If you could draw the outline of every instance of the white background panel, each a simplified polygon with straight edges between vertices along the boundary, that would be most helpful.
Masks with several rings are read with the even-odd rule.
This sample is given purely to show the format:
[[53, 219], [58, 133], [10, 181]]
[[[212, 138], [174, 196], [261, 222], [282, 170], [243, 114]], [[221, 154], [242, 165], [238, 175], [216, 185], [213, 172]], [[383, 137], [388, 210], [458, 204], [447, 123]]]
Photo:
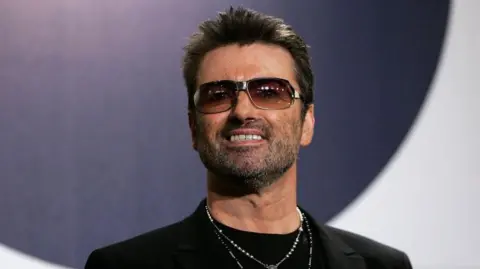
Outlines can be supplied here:
[[477, 246], [480, 242], [480, 92], [480, 74], [478, 66], [480, 62], [480, 19], [477, 14], [480, 9], [480, 1], [472, 0], [454, 1], [441, 61], [429, 94], [417, 120], [401, 147], [384, 170], [366, 191], [353, 203], [332, 221], [332, 225], [360, 233], [405, 250], [411, 258], [415, 268], [480, 268]]

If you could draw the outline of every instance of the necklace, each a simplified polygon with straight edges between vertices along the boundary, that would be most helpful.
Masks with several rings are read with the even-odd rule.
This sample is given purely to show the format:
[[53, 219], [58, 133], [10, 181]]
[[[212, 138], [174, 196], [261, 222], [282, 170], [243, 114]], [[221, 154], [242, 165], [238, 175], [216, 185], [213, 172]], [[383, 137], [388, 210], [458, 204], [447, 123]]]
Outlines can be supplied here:
[[308, 221], [304, 215], [297, 206], [297, 211], [299, 215], [300, 219], [300, 226], [297, 235], [293, 244], [291, 248], [287, 253], [280, 261], [275, 264], [267, 264], [262, 262], [255, 257], [251, 254], [242, 248], [231, 239], [223, 233], [223, 232], [215, 223], [213, 219], [207, 206], [205, 206], [206, 212], [210, 221], [215, 229], [214, 231], [217, 237], [222, 244], [227, 250], [232, 258], [236, 261], [237, 265], [242, 269], [244, 268], [238, 259], [233, 253], [230, 248], [223, 239], [227, 240], [232, 246], [251, 259], [255, 261], [267, 269], [278, 269], [278, 266], [291, 256], [295, 249], [299, 241], [300, 236], [303, 231], [303, 224], [305, 223], [307, 230], [309, 242], [309, 252], [308, 269], [312, 268], [311, 267], [313, 248], [313, 238], [310, 227]]

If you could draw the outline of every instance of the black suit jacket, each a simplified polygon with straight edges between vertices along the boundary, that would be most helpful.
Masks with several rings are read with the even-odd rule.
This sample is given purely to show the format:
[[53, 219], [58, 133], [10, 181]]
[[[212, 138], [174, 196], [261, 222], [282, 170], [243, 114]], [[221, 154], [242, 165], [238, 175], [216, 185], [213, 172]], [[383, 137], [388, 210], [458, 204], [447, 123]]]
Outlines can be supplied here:
[[[193, 214], [181, 221], [173, 224], [97, 250], [93, 251], [86, 262], [85, 269], [190, 269], [216, 268], [214, 262], [216, 253], [212, 253], [209, 247], [216, 238], [204, 210], [205, 201], [204, 199]], [[327, 259], [328, 269], [412, 269], [410, 262], [406, 254], [398, 250], [353, 233], [327, 226], [314, 223], [317, 233], [325, 252], [322, 256]], [[313, 219], [307, 213], [308, 218]]]

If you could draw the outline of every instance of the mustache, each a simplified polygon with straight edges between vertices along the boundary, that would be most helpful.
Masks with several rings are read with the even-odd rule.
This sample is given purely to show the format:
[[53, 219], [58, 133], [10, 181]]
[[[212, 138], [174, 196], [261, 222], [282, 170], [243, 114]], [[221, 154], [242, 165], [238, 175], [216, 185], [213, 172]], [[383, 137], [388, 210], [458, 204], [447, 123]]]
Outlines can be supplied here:
[[238, 122], [229, 121], [224, 127], [221, 132], [224, 137], [228, 136], [230, 132], [231, 132], [238, 129], [254, 129], [259, 131], [263, 133], [263, 134], [266, 138], [270, 137], [271, 131], [271, 130], [270, 126], [265, 123], [260, 122], [260, 121]]

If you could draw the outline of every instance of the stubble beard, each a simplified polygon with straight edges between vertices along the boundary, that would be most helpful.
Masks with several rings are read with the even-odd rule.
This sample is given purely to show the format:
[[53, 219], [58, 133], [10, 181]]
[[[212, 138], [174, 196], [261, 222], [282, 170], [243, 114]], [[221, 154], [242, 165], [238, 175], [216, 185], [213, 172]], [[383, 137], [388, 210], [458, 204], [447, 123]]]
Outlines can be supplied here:
[[299, 151], [299, 144], [298, 137], [290, 135], [290, 136], [277, 137], [267, 141], [268, 144], [267, 149], [253, 147], [225, 148], [219, 140], [218, 136], [216, 140], [210, 141], [204, 137], [198, 139], [198, 150], [201, 160], [210, 173], [214, 174], [221, 185], [227, 185], [243, 192], [257, 193], [276, 182], [284, 173], [290, 169], [297, 159]]

